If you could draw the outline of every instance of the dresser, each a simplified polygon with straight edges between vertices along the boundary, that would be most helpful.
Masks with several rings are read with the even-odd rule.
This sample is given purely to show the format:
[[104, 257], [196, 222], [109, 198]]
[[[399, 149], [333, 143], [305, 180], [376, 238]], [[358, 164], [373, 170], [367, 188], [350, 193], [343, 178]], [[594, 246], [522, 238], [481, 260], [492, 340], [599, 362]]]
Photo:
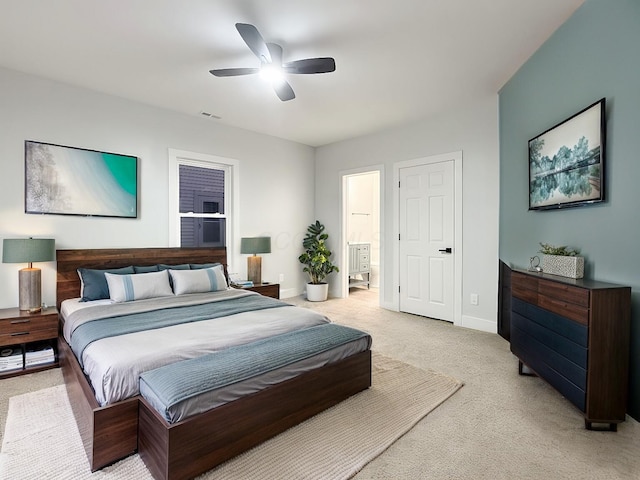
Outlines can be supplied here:
[[617, 423], [624, 421], [627, 408], [628, 390], [631, 287], [581, 279], [577, 280], [545, 274], [514, 270], [511, 276], [511, 315], [510, 348], [519, 360], [519, 370], [521, 374], [526, 373], [526, 367], [545, 380], [584, 413], [586, 429], [602, 429], [617, 430]]
[[353, 244], [349, 244], [349, 287], [364, 286], [370, 287], [370, 243], [355, 243]]

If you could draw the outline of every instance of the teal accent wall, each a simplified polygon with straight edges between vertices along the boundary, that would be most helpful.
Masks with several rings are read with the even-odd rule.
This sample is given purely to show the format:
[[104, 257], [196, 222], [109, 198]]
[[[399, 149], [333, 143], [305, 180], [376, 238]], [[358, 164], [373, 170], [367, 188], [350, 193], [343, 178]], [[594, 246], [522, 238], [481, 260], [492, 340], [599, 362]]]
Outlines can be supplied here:
[[[540, 242], [578, 247], [585, 258], [585, 277], [632, 286], [632, 309], [629, 414], [640, 421], [640, 148], [640, 0], [587, 0], [570, 19], [530, 58], [499, 92], [500, 178], [500, 210], [499, 249], [500, 259], [513, 267], [527, 267], [530, 257], [537, 254]], [[528, 211], [528, 140], [602, 98], [606, 98], [607, 143], [606, 147], [605, 202], [584, 207], [547, 211]]]

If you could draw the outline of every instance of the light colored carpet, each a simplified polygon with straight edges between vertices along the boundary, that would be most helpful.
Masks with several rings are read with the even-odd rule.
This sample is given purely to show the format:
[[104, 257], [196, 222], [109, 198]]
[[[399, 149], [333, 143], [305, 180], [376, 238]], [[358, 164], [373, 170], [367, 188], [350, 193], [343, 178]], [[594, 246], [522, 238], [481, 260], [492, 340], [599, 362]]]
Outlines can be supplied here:
[[354, 480], [594, 480], [640, 480], [640, 423], [630, 418], [619, 426], [617, 433], [585, 430], [582, 413], [539, 377], [519, 377], [517, 360], [509, 350], [509, 343], [497, 335], [454, 326], [450, 323], [383, 309], [378, 306], [378, 290], [354, 288], [347, 299], [333, 299], [322, 303], [309, 302], [300, 297], [286, 300], [323, 313], [334, 321], [365, 330], [373, 336], [373, 350], [421, 368], [433, 369], [464, 381], [463, 388], [404, 435], [380, 456], [368, 464], [355, 476]]
[[[200, 477], [204, 479], [316, 479], [320, 480], [350, 478], [424, 417], [458, 390], [462, 384], [449, 376], [420, 369], [378, 354], [374, 354], [372, 387], [207, 473]], [[151, 477], [137, 454], [91, 475], [64, 386], [60, 385], [11, 398], [0, 460], [0, 479], [7, 480], [39, 478], [59, 479], [145, 479]]]

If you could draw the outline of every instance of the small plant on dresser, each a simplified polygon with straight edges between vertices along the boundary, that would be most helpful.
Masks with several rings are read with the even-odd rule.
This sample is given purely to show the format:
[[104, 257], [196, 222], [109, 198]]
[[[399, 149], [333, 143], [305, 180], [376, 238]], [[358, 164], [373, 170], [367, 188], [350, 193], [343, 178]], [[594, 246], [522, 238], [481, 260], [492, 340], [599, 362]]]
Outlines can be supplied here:
[[578, 256], [580, 250], [563, 246], [554, 246], [547, 243], [540, 242], [542, 257], [542, 269], [544, 273], [572, 278], [582, 278], [584, 275], [584, 257]]

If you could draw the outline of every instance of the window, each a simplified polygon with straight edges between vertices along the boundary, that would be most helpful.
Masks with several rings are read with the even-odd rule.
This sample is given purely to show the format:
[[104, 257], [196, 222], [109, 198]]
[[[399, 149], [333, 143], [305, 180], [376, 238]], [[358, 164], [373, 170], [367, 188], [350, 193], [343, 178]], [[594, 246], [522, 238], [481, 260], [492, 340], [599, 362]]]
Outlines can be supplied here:
[[214, 167], [205, 167], [183, 164], [179, 164], [179, 193], [180, 245], [184, 247], [213, 247], [226, 246], [226, 218], [224, 206], [225, 190], [225, 171]]
[[234, 214], [233, 206], [238, 204], [237, 195], [237, 160], [196, 153], [169, 149], [169, 245], [188, 247], [227, 247], [228, 257], [233, 257], [235, 253], [231, 247], [233, 243], [232, 239], [237, 237], [235, 230], [237, 226], [233, 220]]

